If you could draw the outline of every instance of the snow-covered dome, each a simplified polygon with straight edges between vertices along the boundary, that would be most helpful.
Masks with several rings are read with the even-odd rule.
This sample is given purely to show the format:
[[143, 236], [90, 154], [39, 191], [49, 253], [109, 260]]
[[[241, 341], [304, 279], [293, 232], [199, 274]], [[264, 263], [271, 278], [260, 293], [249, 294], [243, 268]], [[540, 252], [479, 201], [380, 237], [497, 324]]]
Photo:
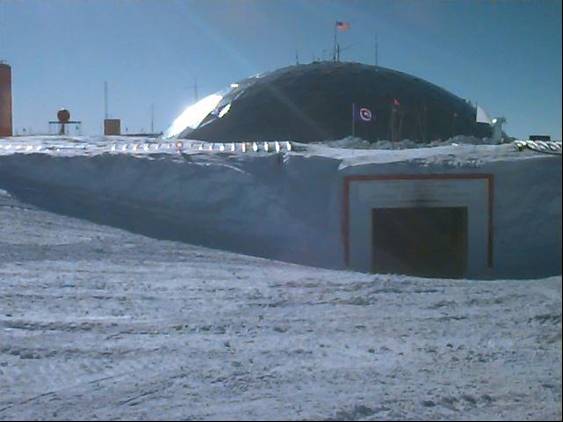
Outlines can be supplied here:
[[[290, 140], [301, 142], [311, 142], [343, 138], [352, 134], [371, 141], [386, 139], [394, 140], [409, 139], [422, 142], [462, 135], [482, 137], [489, 136], [491, 129], [489, 125], [476, 122], [476, 109], [465, 100], [429, 82], [408, 74], [380, 67], [356, 63], [328, 62], [316, 62], [309, 64], [291, 66], [255, 76], [233, 84], [226, 89], [204, 98], [188, 108], [179, 116], [165, 133], [164, 137], [183, 137], [211, 141]], [[358, 112], [362, 109], [369, 110], [363, 117]]]

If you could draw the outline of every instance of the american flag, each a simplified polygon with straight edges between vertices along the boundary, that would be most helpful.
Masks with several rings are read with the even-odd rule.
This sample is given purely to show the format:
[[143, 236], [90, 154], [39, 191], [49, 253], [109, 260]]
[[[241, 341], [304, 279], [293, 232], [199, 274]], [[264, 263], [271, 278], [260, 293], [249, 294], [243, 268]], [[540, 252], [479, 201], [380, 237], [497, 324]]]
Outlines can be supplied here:
[[336, 29], [343, 32], [349, 30], [351, 26], [349, 22], [337, 21], [336, 22]]

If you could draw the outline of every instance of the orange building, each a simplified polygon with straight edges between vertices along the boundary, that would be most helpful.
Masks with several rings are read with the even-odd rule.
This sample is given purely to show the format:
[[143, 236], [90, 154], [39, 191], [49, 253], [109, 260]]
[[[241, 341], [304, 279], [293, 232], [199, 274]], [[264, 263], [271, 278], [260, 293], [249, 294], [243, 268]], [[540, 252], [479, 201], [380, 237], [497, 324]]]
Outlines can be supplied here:
[[0, 137], [13, 136], [12, 121], [12, 104], [11, 81], [11, 67], [7, 64], [0, 62]]

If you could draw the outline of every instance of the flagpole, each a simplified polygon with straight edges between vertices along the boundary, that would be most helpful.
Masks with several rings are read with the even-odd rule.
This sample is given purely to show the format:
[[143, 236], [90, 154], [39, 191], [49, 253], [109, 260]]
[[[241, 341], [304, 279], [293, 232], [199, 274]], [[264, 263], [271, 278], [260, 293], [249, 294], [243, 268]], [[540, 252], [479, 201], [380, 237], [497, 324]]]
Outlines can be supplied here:
[[355, 137], [355, 103], [352, 103], [352, 137]]

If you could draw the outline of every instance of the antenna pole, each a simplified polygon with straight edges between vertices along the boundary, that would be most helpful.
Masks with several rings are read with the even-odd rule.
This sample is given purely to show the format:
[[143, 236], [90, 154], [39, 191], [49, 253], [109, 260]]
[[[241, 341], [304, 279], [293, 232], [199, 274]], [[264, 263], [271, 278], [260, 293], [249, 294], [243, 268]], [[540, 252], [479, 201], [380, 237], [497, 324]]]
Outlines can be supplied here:
[[336, 62], [337, 60], [337, 32], [336, 23], [335, 21], [334, 28], [334, 35], [333, 54], [333, 61]]
[[375, 38], [375, 66], [378, 66], [378, 37], [376, 33]]
[[154, 134], [154, 103], [151, 103], [151, 134]]
[[0, 2], [0, 63], [4, 62], [3, 61], [1, 57], [2, 57], [3, 44], [2, 39], [3, 41], [2, 31], [4, 26], [3, 22], [4, 14], [4, 9], [3, 2]]
[[105, 119], [108, 119], [108, 85], [107, 81], [104, 81], [104, 111]]

